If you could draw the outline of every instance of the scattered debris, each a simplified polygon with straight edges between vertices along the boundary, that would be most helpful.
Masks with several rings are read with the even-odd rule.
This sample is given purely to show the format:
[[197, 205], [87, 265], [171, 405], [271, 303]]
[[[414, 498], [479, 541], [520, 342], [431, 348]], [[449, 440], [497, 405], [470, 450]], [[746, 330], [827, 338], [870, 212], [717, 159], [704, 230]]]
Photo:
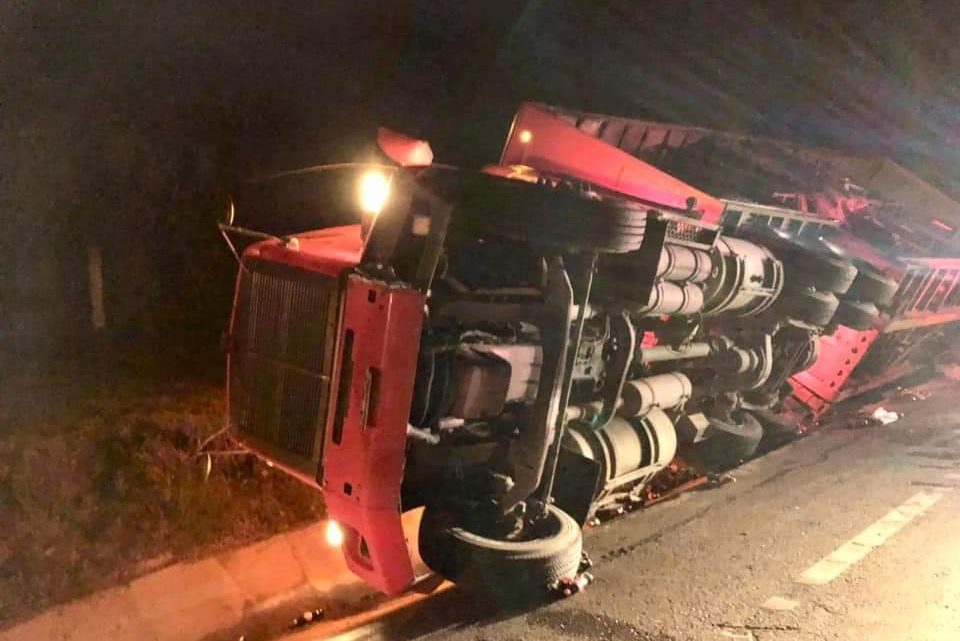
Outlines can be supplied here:
[[701, 475], [685, 465], [675, 461], [655, 476], [649, 485], [645, 486], [641, 494], [632, 494], [622, 499], [622, 502], [599, 509], [594, 517], [587, 522], [586, 526], [595, 527], [606, 521], [655, 504], [676, 498], [686, 492], [699, 488], [715, 488], [737, 480], [732, 474], [726, 473]]
[[897, 412], [889, 411], [882, 407], [878, 407], [871, 415], [871, 417], [882, 425], [886, 425], [895, 422], [901, 417]]
[[866, 406], [848, 418], [847, 428], [855, 429], [882, 426], [890, 424], [902, 418], [902, 414], [897, 412], [890, 411], [881, 406]]
[[923, 390], [919, 387], [914, 387], [910, 388], [898, 388], [900, 395], [907, 397], [912, 401], [919, 401], [926, 400], [932, 396], [932, 392]]
[[582, 572], [571, 578], [564, 578], [547, 586], [548, 591], [556, 598], [567, 598], [585, 589], [594, 579], [593, 575], [588, 572]]
[[650, 491], [643, 505], [648, 506], [661, 502], [675, 498], [681, 494], [701, 486], [713, 486], [708, 476], [697, 476], [671, 488], [656, 492]]
[[614, 505], [609, 507], [599, 509], [595, 517], [590, 521], [591, 525], [598, 525], [603, 522], [624, 515], [627, 511], [625, 505]]
[[555, 598], [567, 598], [585, 589], [594, 579], [593, 575], [587, 571], [593, 566], [593, 562], [586, 551], [582, 551], [580, 563], [576, 575], [573, 577], [564, 578], [547, 585], [548, 592]]
[[316, 608], [316, 609], [305, 611], [293, 620], [290, 626], [290, 629], [299, 629], [315, 623], [319, 621], [325, 617], [325, 611], [321, 608]]
[[719, 487], [732, 482], [736, 482], [736, 478], [733, 474], [729, 473], [711, 474], [707, 475], [707, 485], [712, 488]]

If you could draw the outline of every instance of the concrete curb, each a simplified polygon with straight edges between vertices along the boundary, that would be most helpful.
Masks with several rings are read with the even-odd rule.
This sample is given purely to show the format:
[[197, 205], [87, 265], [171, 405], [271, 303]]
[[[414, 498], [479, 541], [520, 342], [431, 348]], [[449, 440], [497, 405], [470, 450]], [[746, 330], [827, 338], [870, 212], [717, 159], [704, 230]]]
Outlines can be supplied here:
[[[324, 538], [327, 521], [321, 521], [305, 528], [277, 535], [259, 543], [194, 562], [176, 564], [122, 585], [55, 608], [0, 633], [0, 641], [193, 641], [237, 637], [236, 631], [264, 628], [266, 621], [289, 611], [290, 616], [306, 607], [324, 607], [327, 602], [346, 606], [376, 601], [375, 592], [360, 581], [347, 569], [340, 550], [329, 546]], [[404, 528], [419, 575], [425, 571], [414, 544], [421, 514], [418, 510], [404, 515]]]

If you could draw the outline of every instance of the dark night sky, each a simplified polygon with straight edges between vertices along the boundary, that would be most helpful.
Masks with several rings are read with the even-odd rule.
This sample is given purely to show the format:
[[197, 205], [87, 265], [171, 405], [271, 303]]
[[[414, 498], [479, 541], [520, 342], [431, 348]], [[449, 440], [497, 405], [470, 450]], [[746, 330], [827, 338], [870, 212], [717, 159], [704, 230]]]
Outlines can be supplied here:
[[952, 2], [797, 2], [486, 1], [326, 2], [316, 0], [94, 3], [4, 2], [0, 12], [0, 211], [4, 224], [3, 251], [12, 258], [0, 273], [0, 302], [20, 311], [0, 321], [0, 335], [44, 332], [57, 325], [37, 311], [60, 299], [82, 305], [85, 290], [77, 250], [93, 242], [107, 247], [108, 286], [118, 322], [140, 325], [209, 291], [230, 290], [220, 282], [222, 251], [214, 242], [212, 215], [229, 186], [243, 176], [327, 161], [360, 159], [368, 152], [378, 122], [431, 138], [439, 160], [475, 164], [495, 160], [516, 104], [531, 99], [601, 112], [752, 132], [890, 155], [957, 193], [960, 110], [960, 12]]

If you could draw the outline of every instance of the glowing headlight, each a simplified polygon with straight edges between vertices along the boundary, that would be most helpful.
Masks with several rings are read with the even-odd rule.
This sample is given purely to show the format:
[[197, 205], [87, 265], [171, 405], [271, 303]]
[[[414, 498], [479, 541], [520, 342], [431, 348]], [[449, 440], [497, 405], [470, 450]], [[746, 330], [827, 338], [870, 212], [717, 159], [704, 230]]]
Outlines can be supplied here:
[[332, 547], [338, 547], [343, 543], [344, 535], [341, 527], [336, 521], [330, 520], [327, 524], [325, 534], [326, 542]]
[[390, 188], [390, 180], [386, 175], [378, 171], [368, 171], [361, 176], [359, 184], [359, 200], [360, 206], [363, 212], [375, 215], [380, 213], [389, 198]]

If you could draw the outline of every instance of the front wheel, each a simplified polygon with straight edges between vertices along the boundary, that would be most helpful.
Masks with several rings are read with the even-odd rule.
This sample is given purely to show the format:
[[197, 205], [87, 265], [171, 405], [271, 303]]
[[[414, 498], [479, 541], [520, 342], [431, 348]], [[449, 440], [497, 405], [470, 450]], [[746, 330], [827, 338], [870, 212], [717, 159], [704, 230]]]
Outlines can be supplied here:
[[582, 532], [577, 522], [570, 516], [556, 507], [549, 505], [543, 518], [527, 528], [531, 536], [518, 540], [501, 540], [470, 532], [450, 513], [435, 507], [426, 507], [421, 521], [419, 533], [420, 554], [428, 567], [451, 581], [487, 591], [501, 592], [542, 587], [561, 579], [575, 576], [581, 560], [582, 544]]

